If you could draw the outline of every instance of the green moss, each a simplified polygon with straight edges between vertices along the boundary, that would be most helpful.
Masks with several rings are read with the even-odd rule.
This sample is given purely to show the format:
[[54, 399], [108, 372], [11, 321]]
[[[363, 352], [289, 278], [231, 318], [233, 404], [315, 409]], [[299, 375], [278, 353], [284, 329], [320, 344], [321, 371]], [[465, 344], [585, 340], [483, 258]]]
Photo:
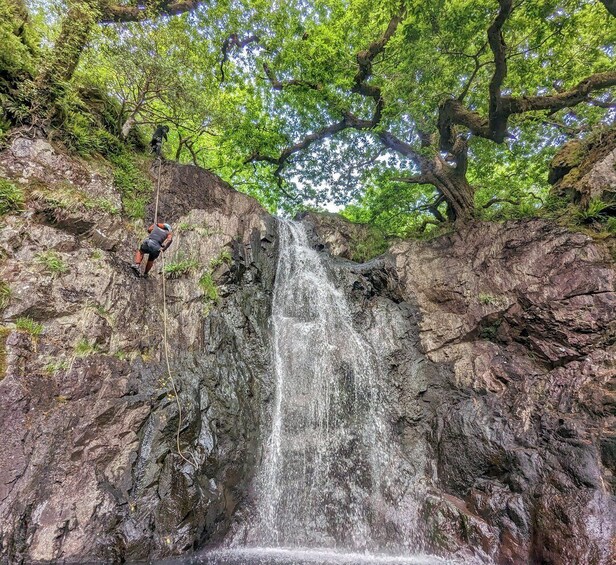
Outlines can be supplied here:
[[142, 169], [136, 156], [126, 152], [122, 152], [109, 158], [114, 167], [114, 185], [121, 194], [124, 211], [127, 216], [132, 219], [145, 219], [146, 205], [152, 198], [153, 187], [145, 171]]
[[0, 216], [11, 213], [14, 213], [23, 210], [25, 200], [23, 191], [13, 183], [5, 179], [0, 179]]
[[178, 226], [178, 231], [195, 231], [199, 235], [203, 237], [210, 237], [214, 235], [218, 235], [222, 234], [222, 230], [209, 226], [206, 222], [201, 225], [192, 223], [188, 221], [183, 221]]
[[69, 268], [58, 253], [54, 251], [44, 251], [35, 255], [35, 261], [44, 266], [46, 272], [50, 274], [54, 278], [57, 276], [67, 273]]
[[39, 323], [28, 317], [20, 317], [15, 320], [15, 325], [17, 330], [28, 333], [34, 337], [38, 337], [42, 333], [43, 329], [43, 325]]
[[105, 198], [91, 198], [88, 194], [67, 182], [62, 182], [50, 186], [36, 183], [33, 183], [31, 193], [33, 197], [43, 202], [48, 207], [66, 210], [72, 210], [76, 207], [87, 210], [96, 209], [103, 211], [109, 214], [115, 214], [119, 213], [118, 208], [109, 200]]
[[150, 197], [140, 196], [134, 196], [130, 195], [122, 198], [123, 204], [124, 212], [127, 217], [133, 220], [141, 220], [145, 218], [146, 212], [146, 207]]

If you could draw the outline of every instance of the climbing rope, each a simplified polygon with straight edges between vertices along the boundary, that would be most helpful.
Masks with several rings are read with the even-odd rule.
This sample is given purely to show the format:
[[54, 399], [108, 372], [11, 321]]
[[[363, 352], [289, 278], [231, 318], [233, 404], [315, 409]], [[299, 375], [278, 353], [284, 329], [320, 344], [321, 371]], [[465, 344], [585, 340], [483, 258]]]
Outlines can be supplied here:
[[[161, 255], [162, 259], [162, 274], [163, 306], [163, 347], [167, 372], [172, 386], [178, 409], [178, 424], [176, 434], [176, 445], [178, 453], [182, 460], [191, 465], [197, 470], [197, 463], [186, 458], [182, 452], [180, 442], [180, 434], [183, 420], [181, 404], [179, 399], [179, 395], [171, 369], [169, 356], [168, 339], [168, 320], [166, 296], [165, 256], [164, 251]], [[162, 161], [159, 156], [158, 174], [154, 216], [154, 225], [158, 224], [158, 213], [161, 173], [161, 165]]]

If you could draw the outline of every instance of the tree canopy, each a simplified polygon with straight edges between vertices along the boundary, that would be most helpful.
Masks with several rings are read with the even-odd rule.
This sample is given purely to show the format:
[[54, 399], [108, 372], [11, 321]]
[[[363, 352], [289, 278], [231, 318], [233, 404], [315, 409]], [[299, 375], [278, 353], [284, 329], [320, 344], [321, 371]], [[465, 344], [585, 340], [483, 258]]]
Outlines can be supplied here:
[[[614, 126], [616, 18], [611, 0], [438, 0], [434, 2], [343, 0], [289, 0], [283, 3], [262, 0], [174, 1], [143, 2], [99, 0], [39, 1], [28, 6], [19, 0], [0, 0], [0, 35], [17, 46], [0, 60], [5, 86], [4, 105], [15, 89], [29, 93], [31, 113], [41, 109], [45, 119], [58, 123], [57, 107], [94, 89], [108, 99], [109, 110], [102, 126], [124, 142], [134, 143], [141, 127], [165, 122], [172, 127], [168, 157], [205, 166], [275, 210], [330, 203], [346, 207], [345, 214], [355, 220], [375, 222], [389, 232], [400, 234], [432, 224], [463, 221], [514, 208], [522, 213], [544, 205], [548, 194], [547, 165], [562, 142]], [[24, 120], [24, 113], [7, 109], [12, 121]]]

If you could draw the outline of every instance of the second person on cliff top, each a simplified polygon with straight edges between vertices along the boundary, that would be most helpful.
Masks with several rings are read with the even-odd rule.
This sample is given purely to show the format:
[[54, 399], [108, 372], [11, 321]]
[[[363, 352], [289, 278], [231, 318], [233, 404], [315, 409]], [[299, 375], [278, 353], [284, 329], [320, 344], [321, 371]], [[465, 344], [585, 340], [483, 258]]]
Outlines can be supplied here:
[[144, 255], [148, 255], [148, 259], [143, 276], [145, 279], [153, 266], [154, 262], [161, 252], [166, 250], [171, 245], [173, 236], [171, 226], [166, 223], [158, 223], [151, 225], [148, 229], [149, 236], [144, 240], [135, 255], [134, 263], [131, 267], [138, 277], [140, 274], [140, 268]]

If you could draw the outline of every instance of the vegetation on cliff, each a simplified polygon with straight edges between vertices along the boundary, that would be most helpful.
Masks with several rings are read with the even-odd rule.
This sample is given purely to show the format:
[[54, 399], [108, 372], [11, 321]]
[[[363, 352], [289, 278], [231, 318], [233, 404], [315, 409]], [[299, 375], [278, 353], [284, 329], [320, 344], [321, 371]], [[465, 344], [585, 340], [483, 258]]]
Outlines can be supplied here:
[[[566, 139], [604, 138], [614, 119], [616, 74], [612, 62], [616, 25], [609, 2], [581, 1], [450, 0], [431, 3], [322, 0], [286, 2], [284, 9], [263, 0], [242, 0], [238, 2], [169, 0], [161, 2], [48, 0], [44, 1], [0, 0], [0, 38], [7, 47], [0, 56], [0, 99], [4, 116], [0, 126], [3, 135], [18, 125], [35, 125], [83, 155], [102, 153], [118, 165], [121, 184], [131, 175], [127, 147], [144, 150], [149, 129], [158, 122], [172, 126], [166, 156], [206, 167], [258, 199], [272, 211], [329, 203], [346, 206], [345, 215], [355, 221], [372, 223], [388, 234], [403, 235], [477, 217], [487, 219], [552, 213], [570, 199], [588, 211], [591, 199], [549, 194], [548, 163]], [[134, 178], [123, 192], [125, 209], [133, 217], [141, 217], [150, 188], [137, 187]], [[594, 197], [605, 204], [599, 219], [611, 215], [613, 191]]]

